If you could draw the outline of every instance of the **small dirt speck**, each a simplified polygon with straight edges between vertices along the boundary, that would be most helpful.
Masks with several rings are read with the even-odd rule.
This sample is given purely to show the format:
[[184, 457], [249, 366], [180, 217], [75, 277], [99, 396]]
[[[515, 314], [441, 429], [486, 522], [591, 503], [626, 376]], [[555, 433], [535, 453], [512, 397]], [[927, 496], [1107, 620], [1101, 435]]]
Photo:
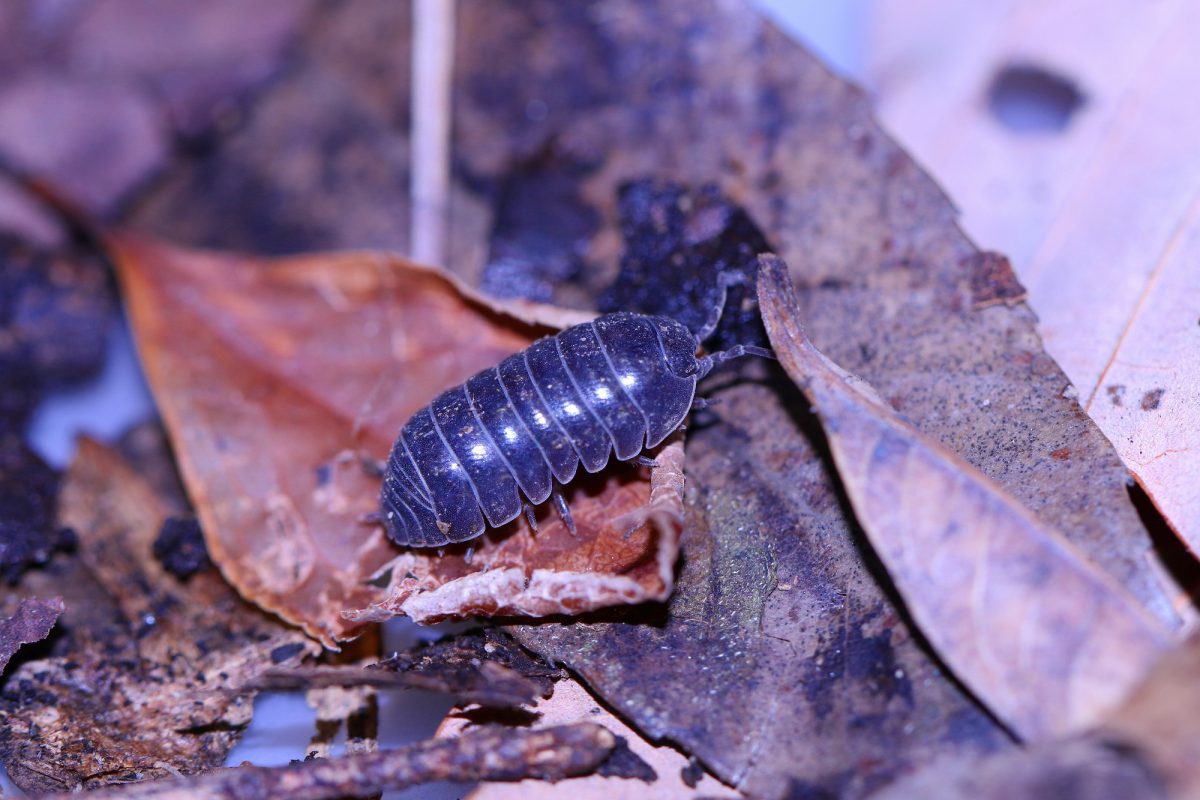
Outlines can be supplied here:
[[1152, 411], [1158, 409], [1162, 398], [1165, 393], [1165, 389], [1161, 388], [1156, 388], [1145, 393], [1142, 398], [1140, 404], [1143, 411]]

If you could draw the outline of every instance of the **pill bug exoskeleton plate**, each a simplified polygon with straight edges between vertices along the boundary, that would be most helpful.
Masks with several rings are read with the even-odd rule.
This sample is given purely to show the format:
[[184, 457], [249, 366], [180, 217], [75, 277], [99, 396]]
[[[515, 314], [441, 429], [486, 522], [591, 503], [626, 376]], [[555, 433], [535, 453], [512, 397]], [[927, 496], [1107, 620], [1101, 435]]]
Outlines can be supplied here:
[[697, 358], [700, 338], [670, 318], [621, 312], [568, 328], [541, 340], [439, 395], [405, 423], [389, 455], [381, 495], [381, 519], [390, 537], [401, 546], [434, 547], [474, 539], [490, 527], [502, 526], [555, 494], [555, 486], [572, 482], [580, 466], [593, 473], [605, 467], [612, 455], [623, 461], [638, 458], [645, 449], [655, 447], [683, 423], [693, 404], [697, 381], [719, 361], [749, 353], [768, 355], [759, 348], [741, 348]]

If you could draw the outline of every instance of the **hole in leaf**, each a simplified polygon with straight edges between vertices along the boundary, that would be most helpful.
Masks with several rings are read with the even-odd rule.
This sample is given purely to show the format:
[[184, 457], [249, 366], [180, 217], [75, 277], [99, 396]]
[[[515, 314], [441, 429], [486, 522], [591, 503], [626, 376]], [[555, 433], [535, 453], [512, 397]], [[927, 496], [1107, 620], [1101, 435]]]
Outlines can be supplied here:
[[995, 74], [987, 93], [989, 109], [997, 120], [1006, 128], [1016, 133], [1058, 133], [1065, 129], [1086, 98], [1073, 82], [1062, 76], [1035, 65], [1007, 65]]

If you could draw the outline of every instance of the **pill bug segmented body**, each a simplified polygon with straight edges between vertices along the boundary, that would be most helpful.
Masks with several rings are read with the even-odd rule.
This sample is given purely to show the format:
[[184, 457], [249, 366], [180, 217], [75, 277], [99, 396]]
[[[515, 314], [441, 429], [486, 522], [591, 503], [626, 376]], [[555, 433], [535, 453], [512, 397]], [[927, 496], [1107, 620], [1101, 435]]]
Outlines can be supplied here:
[[555, 493], [555, 484], [569, 484], [581, 464], [587, 472], [596, 473], [608, 463], [611, 453], [624, 462], [639, 457], [643, 450], [657, 446], [684, 421], [693, 404], [697, 381], [718, 362], [761, 349], [745, 347], [697, 358], [699, 340], [683, 324], [669, 318], [622, 312], [602, 316], [545, 338], [439, 395], [404, 424], [387, 460], [381, 495], [381, 519], [390, 537], [399, 544], [414, 547], [438, 547], [475, 538], [488, 527], [502, 526]]

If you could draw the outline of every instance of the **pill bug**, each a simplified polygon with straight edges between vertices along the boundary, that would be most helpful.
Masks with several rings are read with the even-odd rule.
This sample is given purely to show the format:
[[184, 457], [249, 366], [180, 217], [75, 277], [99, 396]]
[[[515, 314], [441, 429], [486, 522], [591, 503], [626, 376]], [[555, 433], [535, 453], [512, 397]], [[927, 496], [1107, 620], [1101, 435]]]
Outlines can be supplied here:
[[443, 393], [411, 416], [396, 439], [384, 469], [380, 518], [390, 537], [401, 546], [439, 547], [476, 538], [489, 526], [495, 528], [514, 520], [524, 510], [534, 525], [531, 507], [553, 497], [569, 528], [574, 529], [565, 502], [554, 487], [572, 482], [580, 465], [591, 474], [605, 467], [612, 453], [620, 461], [642, 460], [643, 450], [657, 446], [682, 424], [693, 405], [697, 381], [721, 362], [744, 355], [772, 356], [765, 348], [743, 345], [701, 357], [696, 355], [700, 343], [717, 327], [723, 301], [697, 336], [672, 318], [624, 312], [607, 314], [542, 339]]

